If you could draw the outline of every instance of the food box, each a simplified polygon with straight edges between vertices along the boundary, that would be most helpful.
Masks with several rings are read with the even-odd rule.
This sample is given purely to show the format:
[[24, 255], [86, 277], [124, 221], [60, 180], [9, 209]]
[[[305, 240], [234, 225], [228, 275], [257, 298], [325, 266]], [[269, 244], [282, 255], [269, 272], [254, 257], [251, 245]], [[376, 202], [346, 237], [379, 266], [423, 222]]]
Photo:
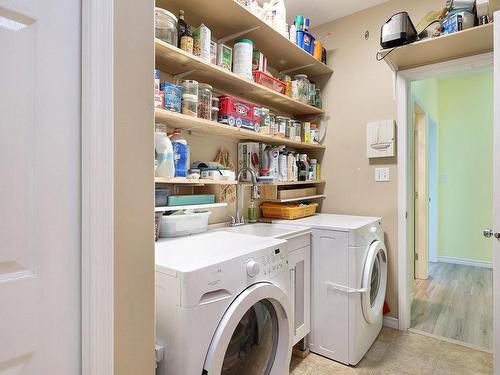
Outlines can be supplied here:
[[163, 103], [164, 103], [163, 107], [164, 109], [180, 113], [181, 112], [182, 94], [182, 87], [172, 84], [168, 82], [162, 82], [160, 86], [161, 90], [164, 94]]
[[[238, 143], [238, 171], [244, 168], [248, 168], [254, 171], [257, 176], [260, 168], [260, 154], [261, 150], [259, 142], [246, 142], [244, 143]], [[251, 174], [246, 171], [241, 176], [242, 180], [247, 181], [251, 181]]]
[[217, 64], [217, 43], [213, 41], [211, 41], [210, 46], [210, 55], [211, 59], [210, 62], [215, 65]]
[[154, 107], [157, 108], [163, 109], [164, 107], [164, 92], [159, 90], [155, 90], [154, 99]]
[[317, 188], [313, 187], [313, 188], [290, 189], [288, 190], [279, 190], [277, 195], [278, 199], [285, 199], [300, 198], [304, 197], [317, 195]]
[[193, 54], [210, 63], [211, 57], [210, 51], [211, 39], [211, 32], [209, 28], [202, 23], [193, 33]]
[[254, 50], [253, 53], [252, 66], [252, 70], [255, 71], [260, 71], [265, 73], [267, 70], [267, 59], [263, 54], [263, 53], [257, 50]]
[[217, 50], [217, 65], [226, 70], [231, 71], [232, 71], [232, 62], [233, 52], [232, 48], [224, 44], [219, 44]]
[[260, 119], [260, 108], [254, 104], [234, 96], [224, 95], [219, 97], [219, 122], [222, 123], [254, 131], [259, 131]]

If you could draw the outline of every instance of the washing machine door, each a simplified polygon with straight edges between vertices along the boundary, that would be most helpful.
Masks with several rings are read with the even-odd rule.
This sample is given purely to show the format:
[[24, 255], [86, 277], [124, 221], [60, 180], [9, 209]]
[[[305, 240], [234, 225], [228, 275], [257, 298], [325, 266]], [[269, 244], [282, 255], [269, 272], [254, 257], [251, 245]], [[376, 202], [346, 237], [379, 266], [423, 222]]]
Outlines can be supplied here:
[[376, 323], [382, 315], [387, 282], [387, 254], [385, 244], [378, 240], [371, 243], [368, 249], [363, 271], [362, 284], [362, 289], [368, 290], [361, 295], [362, 310], [366, 321], [371, 324]]
[[229, 307], [219, 324], [213, 337], [205, 362], [203, 374], [212, 375], [271, 375], [288, 373], [292, 344], [290, 310], [289, 304], [286, 294], [278, 287], [269, 283], [259, 283], [250, 287], [238, 296]]

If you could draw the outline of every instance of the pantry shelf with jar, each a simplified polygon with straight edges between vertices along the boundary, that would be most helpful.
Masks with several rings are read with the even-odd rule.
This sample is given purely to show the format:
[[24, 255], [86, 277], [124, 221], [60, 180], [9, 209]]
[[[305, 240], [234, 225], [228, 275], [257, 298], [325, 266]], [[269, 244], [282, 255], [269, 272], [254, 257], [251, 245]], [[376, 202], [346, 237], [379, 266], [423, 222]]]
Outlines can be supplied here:
[[[250, 168], [255, 174], [262, 197], [261, 202], [303, 204], [314, 200], [321, 207], [326, 182], [321, 176], [321, 161], [326, 148], [322, 143], [326, 135], [328, 116], [322, 108], [321, 89], [315, 85], [314, 78], [326, 85], [333, 71], [326, 63], [326, 50], [308, 31], [309, 21], [298, 15], [294, 23], [297, 30], [284, 35], [284, 19], [279, 12], [273, 12], [277, 18], [271, 22], [263, 19], [251, 9], [233, 0], [222, 0], [217, 5], [218, 12], [211, 11], [213, 3], [198, 0], [182, 1], [167, 1], [157, 0], [155, 18], [155, 120], [157, 124], [182, 133], [186, 140], [193, 139], [189, 152], [191, 161], [201, 160], [208, 170], [227, 167], [216, 163], [206, 163], [208, 151], [226, 144], [230, 156], [229, 169], [233, 171], [232, 180], [243, 168]], [[198, 186], [204, 186], [217, 196], [217, 203], [225, 203], [218, 191], [227, 191], [229, 179], [208, 184], [205, 170], [192, 163], [180, 174], [164, 176], [156, 174], [155, 184], [160, 187], [175, 185]], [[248, 182], [234, 183], [248, 192]], [[178, 161], [173, 142], [174, 164]], [[234, 209], [232, 200], [226, 210]], [[216, 172], [209, 176], [219, 178]]]

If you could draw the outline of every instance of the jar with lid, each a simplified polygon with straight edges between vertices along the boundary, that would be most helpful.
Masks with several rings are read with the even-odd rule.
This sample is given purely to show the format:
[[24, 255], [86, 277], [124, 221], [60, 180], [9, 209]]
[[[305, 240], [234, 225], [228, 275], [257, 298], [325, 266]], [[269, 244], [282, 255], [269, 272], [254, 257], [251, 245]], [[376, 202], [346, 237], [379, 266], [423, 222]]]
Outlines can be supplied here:
[[282, 116], [276, 116], [276, 123], [275, 128], [276, 130], [274, 135], [277, 137], [282, 138], [284, 138], [285, 137], [287, 121], [287, 118]]
[[316, 90], [315, 101], [314, 106], [318, 108], [322, 108], [322, 97], [321, 90], [317, 88]]
[[312, 123], [310, 126], [310, 142], [314, 144], [318, 144], [319, 135], [316, 124]]
[[285, 138], [287, 139], [291, 139], [291, 120], [288, 118], [286, 118], [285, 133]]
[[303, 74], [299, 74], [294, 77], [294, 78], [296, 82], [296, 91], [295, 95], [297, 96], [294, 98], [301, 102], [307, 104], [309, 101], [309, 96], [310, 84], [308, 78], [307, 80], [307, 75]]
[[168, 11], [162, 8], [155, 7], [155, 37], [170, 45], [177, 46], [178, 42], [177, 23], [177, 19], [175, 15]]
[[200, 83], [198, 91], [198, 117], [204, 119], [209, 120], [211, 119], [212, 101], [212, 86], [207, 84]]
[[298, 121], [296, 121], [295, 124], [295, 136], [294, 140], [298, 142], [302, 142], [302, 122]]
[[198, 81], [192, 80], [185, 80], [182, 82], [183, 94], [199, 96], [198, 95], [199, 84]]
[[289, 75], [285, 75], [283, 78], [283, 82], [286, 84], [285, 95], [292, 97], [292, 80], [290, 76]]
[[214, 121], [218, 121], [219, 105], [219, 98], [214, 96], [212, 96], [212, 101], [211, 116], [211, 120]]
[[290, 123], [290, 139], [294, 141], [296, 141], [296, 137], [300, 122], [293, 120], [291, 120]]
[[317, 159], [310, 159], [309, 164], [309, 171], [308, 180], [317, 180], [316, 174], [317, 166]]
[[266, 134], [270, 134], [270, 126], [271, 124], [270, 113], [269, 109], [262, 107], [260, 110], [260, 123], [259, 132], [262, 133]]
[[309, 91], [309, 99], [308, 104], [310, 105], [314, 105], [315, 103], [316, 90], [316, 86], [315, 82], [311, 81], [310, 80]]
[[198, 111], [198, 95], [187, 94], [183, 94], [182, 101], [182, 113], [189, 116], [196, 117], [197, 117]]

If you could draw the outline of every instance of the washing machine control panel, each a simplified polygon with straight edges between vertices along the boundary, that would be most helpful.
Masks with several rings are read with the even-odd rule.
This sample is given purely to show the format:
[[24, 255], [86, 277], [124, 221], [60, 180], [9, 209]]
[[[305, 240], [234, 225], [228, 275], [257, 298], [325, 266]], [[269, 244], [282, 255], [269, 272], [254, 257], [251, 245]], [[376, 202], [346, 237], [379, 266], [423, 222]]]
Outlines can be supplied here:
[[259, 275], [263, 277], [272, 277], [276, 274], [281, 272], [287, 268], [286, 256], [283, 250], [279, 248], [274, 248], [272, 249], [268, 249], [264, 252], [259, 253], [254, 256], [250, 257], [246, 260], [246, 272], [249, 277], [255, 277]]

